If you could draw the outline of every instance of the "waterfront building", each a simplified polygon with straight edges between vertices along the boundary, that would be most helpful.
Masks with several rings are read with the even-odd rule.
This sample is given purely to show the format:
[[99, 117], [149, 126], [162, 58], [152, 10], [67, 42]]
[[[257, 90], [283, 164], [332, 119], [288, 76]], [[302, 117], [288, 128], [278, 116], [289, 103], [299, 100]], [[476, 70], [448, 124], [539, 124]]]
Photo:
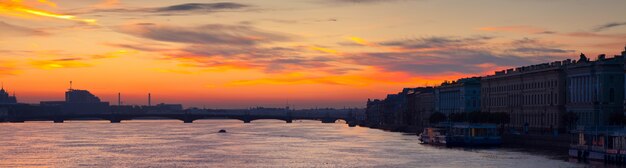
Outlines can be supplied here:
[[366, 123], [370, 124], [371, 125], [381, 125], [382, 123], [382, 114], [384, 103], [384, 102], [378, 99], [373, 99], [375, 100], [368, 99], [365, 114], [366, 112]]
[[415, 93], [414, 97], [415, 107], [415, 117], [416, 125], [422, 129], [428, 126], [429, 124], [429, 119], [432, 113], [435, 109], [435, 89], [432, 87], [427, 87]]
[[374, 99], [375, 100], [368, 99], [367, 106], [365, 110], [366, 120], [367, 123], [373, 125], [387, 125], [402, 126], [423, 127], [428, 124], [428, 120], [435, 107], [435, 99], [434, 92], [435, 88], [431, 87], [419, 87], [417, 88], [405, 88], [396, 94], [389, 94], [384, 100]]
[[386, 125], [401, 125], [404, 120], [403, 113], [405, 111], [406, 105], [406, 99], [409, 89], [405, 88], [403, 91], [396, 94], [388, 94], [384, 101], [384, 104], [382, 114], [383, 123]]
[[474, 77], [470, 78], [466, 78], [460, 79], [456, 81], [450, 82], [445, 82], [440, 86], [435, 88], [435, 111], [443, 113], [447, 115], [454, 113], [458, 113], [473, 112], [480, 110], [480, 87], [481, 89], [480, 77]]
[[[566, 81], [567, 83], [567, 93], [566, 112], [570, 112], [575, 113], [578, 119], [575, 125], [588, 127], [608, 125], [610, 121], [610, 117], [618, 113], [623, 113], [624, 86], [624, 60], [622, 56], [616, 56], [612, 58], [605, 58], [604, 54], [598, 56], [596, 61], [591, 61], [582, 53], [578, 61], [568, 65], [565, 70], [567, 75]], [[621, 120], [618, 117], [613, 119]]]
[[14, 93], [13, 96], [9, 95], [8, 91], [5, 90], [3, 86], [2, 87], [0, 90], [0, 104], [15, 104], [18, 102]]
[[560, 121], [565, 103], [565, 77], [564, 66], [571, 63], [571, 60], [559, 61], [504, 70], [495, 72], [495, 74], [483, 77], [481, 81], [481, 97], [482, 103], [481, 108], [483, 112], [501, 112], [508, 113], [510, 117], [510, 126], [517, 128], [522, 128], [534, 130], [543, 129], [556, 128], [562, 126]]
[[[400, 124], [416, 127], [414, 126], [420, 127], [424, 125], [424, 120], [428, 121], [427, 120], [431, 113], [434, 108], [434, 87], [420, 87], [416, 88], [409, 88], [405, 89], [406, 94], [406, 98], [403, 104], [403, 110], [402, 112], [403, 120]], [[425, 111], [427, 109], [430, 111]]]
[[59, 107], [61, 112], [65, 114], [95, 114], [110, 113], [109, 102], [103, 102], [96, 96], [86, 90], [82, 90], [74, 89], [70, 88], [69, 90], [65, 92], [65, 101], [46, 101], [39, 103], [43, 106], [48, 107]]

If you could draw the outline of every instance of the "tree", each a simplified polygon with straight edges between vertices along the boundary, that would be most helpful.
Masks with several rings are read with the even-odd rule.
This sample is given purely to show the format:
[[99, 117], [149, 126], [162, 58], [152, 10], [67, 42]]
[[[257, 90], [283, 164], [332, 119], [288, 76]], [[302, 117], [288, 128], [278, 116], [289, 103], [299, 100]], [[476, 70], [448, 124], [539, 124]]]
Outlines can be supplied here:
[[433, 112], [429, 118], [429, 122], [432, 124], [435, 124], [446, 120], [446, 115], [442, 113], [438, 112], [435, 112], [434, 114]]

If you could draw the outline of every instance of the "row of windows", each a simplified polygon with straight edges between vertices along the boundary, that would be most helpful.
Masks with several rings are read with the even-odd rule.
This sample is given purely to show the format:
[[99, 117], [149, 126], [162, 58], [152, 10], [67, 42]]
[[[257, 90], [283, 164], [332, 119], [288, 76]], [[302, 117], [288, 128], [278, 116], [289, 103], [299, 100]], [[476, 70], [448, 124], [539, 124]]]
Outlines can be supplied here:
[[554, 93], [538, 94], [521, 95], [521, 94], [510, 96], [501, 96], [497, 97], [493, 96], [489, 96], [489, 99], [483, 98], [483, 105], [488, 106], [506, 106], [529, 105], [555, 105], [559, 103], [558, 94]]
[[559, 85], [557, 80], [548, 80], [550, 81], [538, 82], [532, 82], [520, 84], [514, 84], [499, 86], [487, 87], [486, 85], [482, 85], [484, 86], [481, 91], [485, 93], [494, 92], [502, 92], [514, 90], [532, 89], [545, 88], [555, 88]]

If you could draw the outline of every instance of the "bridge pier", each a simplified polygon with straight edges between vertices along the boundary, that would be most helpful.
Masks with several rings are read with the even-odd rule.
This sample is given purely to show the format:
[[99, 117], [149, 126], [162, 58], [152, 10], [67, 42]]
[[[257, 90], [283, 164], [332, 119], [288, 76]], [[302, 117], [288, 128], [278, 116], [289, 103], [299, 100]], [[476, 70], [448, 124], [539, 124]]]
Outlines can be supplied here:
[[193, 123], [193, 120], [183, 120], [185, 124], [186, 123]]
[[121, 123], [121, 120], [117, 119], [112, 119], [114, 120], [110, 120], [110, 123]]
[[293, 120], [289, 119], [285, 121], [287, 122], [285, 123], [293, 123]]
[[251, 120], [246, 120], [248, 119], [244, 120], [243, 119], [244, 123], [251, 123]]
[[64, 120], [62, 119], [56, 119], [52, 122], [55, 123], [64, 123]]

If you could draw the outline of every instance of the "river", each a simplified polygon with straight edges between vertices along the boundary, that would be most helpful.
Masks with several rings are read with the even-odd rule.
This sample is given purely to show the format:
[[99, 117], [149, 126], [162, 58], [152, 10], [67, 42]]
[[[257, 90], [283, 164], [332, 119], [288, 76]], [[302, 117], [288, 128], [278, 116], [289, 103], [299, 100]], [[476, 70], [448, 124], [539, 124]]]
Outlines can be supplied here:
[[[417, 136], [360, 127], [349, 127], [344, 124], [325, 124], [315, 121], [295, 121], [289, 125], [283, 121], [265, 120], [257, 121], [247, 124], [234, 120], [208, 120], [196, 121], [191, 124], [185, 124], [180, 121], [156, 120], [158, 121], [124, 121], [118, 124], [94, 121], [79, 121], [54, 124], [50, 122], [0, 123], [0, 167], [454, 167], [582, 167], [587, 165], [565, 161], [564, 157], [504, 148], [490, 149], [475, 149], [443, 148], [419, 144]], [[227, 130], [227, 133], [216, 133], [221, 129]]]

